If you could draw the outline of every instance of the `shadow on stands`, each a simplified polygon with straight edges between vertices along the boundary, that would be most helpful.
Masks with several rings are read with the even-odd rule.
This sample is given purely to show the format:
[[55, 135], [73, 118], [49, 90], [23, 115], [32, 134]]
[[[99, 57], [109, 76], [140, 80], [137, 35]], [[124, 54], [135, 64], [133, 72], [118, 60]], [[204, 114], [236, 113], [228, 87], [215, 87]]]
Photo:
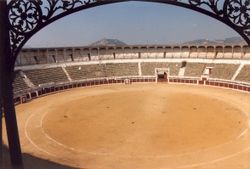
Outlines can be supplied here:
[[[67, 166], [59, 164], [56, 163], [48, 160], [43, 159], [36, 157], [33, 156], [29, 154], [23, 153], [23, 158], [24, 168], [27, 169], [44, 169], [48, 168], [49, 169], [78, 169], [76, 168]], [[7, 169], [11, 169], [11, 166], [9, 152], [8, 148], [5, 146], [4, 145], [2, 149], [3, 157], [3, 164], [2, 168], [0, 165], [0, 168]]]

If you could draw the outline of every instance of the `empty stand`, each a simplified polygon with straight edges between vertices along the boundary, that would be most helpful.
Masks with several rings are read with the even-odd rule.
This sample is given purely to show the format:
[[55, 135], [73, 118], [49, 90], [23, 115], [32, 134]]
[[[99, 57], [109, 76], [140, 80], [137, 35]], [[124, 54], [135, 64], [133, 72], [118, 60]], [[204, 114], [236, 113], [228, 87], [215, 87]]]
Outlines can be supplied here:
[[100, 60], [110, 60], [114, 59], [114, 56], [111, 54], [105, 54], [103, 55], [99, 55]]
[[98, 64], [94, 64], [92, 65], [86, 65], [72, 66], [68, 66], [65, 68], [67, 71], [72, 80], [78, 80], [89, 79], [93, 78], [104, 77], [105, 75], [103, 74], [102, 67]]
[[201, 77], [202, 73], [203, 74], [205, 67], [205, 63], [193, 63], [187, 62], [185, 72], [184, 76], [185, 74], [185, 76], [194, 77]]
[[249, 52], [245, 53], [245, 54], [243, 58], [246, 59], [250, 59], [250, 52]]
[[225, 52], [224, 55], [224, 59], [232, 59], [233, 57], [233, 53], [231, 52]]
[[198, 58], [206, 58], [207, 56], [207, 49], [204, 47], [198, 47], [197, 50], [198, 54]]
[[124, 53], [124, 56], [123, 54], [124, 59], [133, 59], [133, 57], [131, 53]]
[[141, 59], [145, 59], [149, 58], [150, 54], [148, 53], [140, 53], [140, 55]]
[[111, 77], [128, 76], [138, 76], [138, 63], [107, 63], [103, 65], [104, 70], [105, 74], [105, 77]]
[[206, 58], [207, 57], [207, 53], [205, 52], [199, 52], [198, 54], [198, 58]]
[[170, 70], [169, 75], [172, 76], [178, 76], [178, 73], [181, 66], [181, 63], [175, 63], [159, 62], [143, 62], [142, 64], [141, 62], [141, 67], [142, 75], [145, 76], [154, 76], [155, 74], [155, 69], [158, 68], [169, 68]]
[[191, 52], [189, 57], [192, 58], [197, 58], [199, 54], [198, 52]]
[[158, 52], [160, 53], [156, 53], [156, 58], [160, 58], [158, 59], [163, 58], [164, 58], [164, 53], [162, 52]]
[[244, 65], [243, 67], [235, 79], [236, 81], [249, 82], [250, 82], [250, 73], [249, 75], [250, 69], [250, 65]]
[[13, 86], [13, 91], [14, 93], [19, 92], [24, 90], [29, 89], [29, 87], [24, 80], [25, 77], [20, 75], [18, 71], [15, 75]]
[[223, 59], [224, 57], [224, 53], [222, 52], [217, 52], [216, 54], [216, 58], [219, 59]]
[[190, 52], [189, 57], [192, 58], [197, 58], [198, 56], [197, 48], [195, 46], [191, 46], [193, 47], [190, 47]]
[[233, 59], [241, 59], [243, 56], [244, 55], [240, 52], [234, 52], [233, 55]]
[[189, 53], [190, 55], [189, 51], [183, 50], [185, 51], [182, 51], [181, 57], [184, 58], [189, 58]]
[[67, 82], [68, 80], [68, 79], [65, 73], [62, 68], [63, 67], [57, 67], [55, 68], [38, 69], [32, 70], [28, 70], [24, 71], [25, 75], [29, 78], [34, 85], [38, 86], [40, 84], [52, 83], [52, 82], [56, 83]]
[[81, 80], [86, 79], [103, 78], [120, 76], [138, 76], [138, 64], [136, 63], [108, 63], [104, 64], [98, 64], [84, 65], [72, 66], [68, 66], [65, 68], [72, 79], [73, 80]]
[[210, 78], [215, 78], [220, 79], [231, 80], [233, 76], [237, 70], [239, 66], [239, 64], [214, 64], [214, 67], [210, 76]]
[[233, 49], [233, 59], [239, 59], [243, 58], [244, 54], [243, 52], [243, 48], [240, 46], [235, 46]]
[[122, 53], [116, 53], [116, 59], [124, 59], [124, 54]]
[[176, 58], [180, 58], [182, 54], [181, 49], [176, 47], [174, 47], [173, 50], [173, 57]]

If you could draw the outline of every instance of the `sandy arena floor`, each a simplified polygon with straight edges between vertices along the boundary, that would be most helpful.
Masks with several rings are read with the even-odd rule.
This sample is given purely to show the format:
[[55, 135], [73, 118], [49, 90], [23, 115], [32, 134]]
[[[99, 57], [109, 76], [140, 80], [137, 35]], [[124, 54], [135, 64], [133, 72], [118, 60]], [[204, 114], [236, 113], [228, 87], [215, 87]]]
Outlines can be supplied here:
[[[158, 84], [150, 84], [114, 85], [74, 89], [40, 98], [16, 107], [22, 148], [23, 153], [39, 158], [72, 168], [101, 169], [215, 169], [250, 169], [250, 163], [250, 94], [232, 90], [201, 86]], [[26, 168], [32, 168], [32, 161], [25, 160]]]

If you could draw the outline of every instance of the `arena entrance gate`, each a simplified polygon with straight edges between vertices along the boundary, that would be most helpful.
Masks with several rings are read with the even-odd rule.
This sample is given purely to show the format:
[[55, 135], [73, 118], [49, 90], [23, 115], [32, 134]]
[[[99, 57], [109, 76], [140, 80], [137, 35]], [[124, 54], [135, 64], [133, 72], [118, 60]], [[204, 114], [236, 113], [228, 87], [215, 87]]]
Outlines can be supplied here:
[[169, 68], [156, 68], [155, 71], [155, 76], [157, 77], [156, 81], [159, 82], [168, 82], [168, 77], [170, 70]]
[[[40, 30], [51, 23], [72, 13], [94, 7], [107, 4], [132, 1], [130, 0], [52, 0], [8, 0], [4, 1], [0, 1], [0, 38], [0, 83], [0, 96], [1, 94], [0, 108], [4, 110], [11, 160], [12, 168], [23, 169], [23, 165], [20, 145], [13, 97], [12, 84], [14, 80], [14, 70], [15, 62], [19, 52], [27, 41]], [[133, 0], [136, 1], [141, 1], [175, 5], [193, 10], [204, 14], [214, 18], [224, 23], [239, 33], [246, 42], [250, 45], [250, 5], [249, 0], [228, 0], [224, 1], [218, 0], [202, 0], [204, 1], [196, 0]], [[0, 166], [2, 163], [2, 156], [0, 156]], [[2, 121], [0, 121], [0, 126], [2, 126]], [[2, 142], [2, 133], [0, 139]], [[2, 118], [2, 112], [0, 115]]]

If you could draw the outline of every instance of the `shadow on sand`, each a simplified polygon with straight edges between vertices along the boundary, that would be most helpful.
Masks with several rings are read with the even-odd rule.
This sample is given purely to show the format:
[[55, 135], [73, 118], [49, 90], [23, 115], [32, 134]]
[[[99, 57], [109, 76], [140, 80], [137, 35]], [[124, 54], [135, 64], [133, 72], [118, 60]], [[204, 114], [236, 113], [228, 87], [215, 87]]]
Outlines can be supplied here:
[[[59, 164], [56, 163], [48, 160], [43, 159], [36, 157], [33, 156], [29, 154], [23, 153], [23, 157], [24, 169], [78, 169], [76, 168]], [[2, 168], [0, 165], [0, 168], [7, 169], [11, 169], [11, 166], [9, 152], [8, 148], [5, 146], [2, 147], [3, 159], [3, 164]]]

